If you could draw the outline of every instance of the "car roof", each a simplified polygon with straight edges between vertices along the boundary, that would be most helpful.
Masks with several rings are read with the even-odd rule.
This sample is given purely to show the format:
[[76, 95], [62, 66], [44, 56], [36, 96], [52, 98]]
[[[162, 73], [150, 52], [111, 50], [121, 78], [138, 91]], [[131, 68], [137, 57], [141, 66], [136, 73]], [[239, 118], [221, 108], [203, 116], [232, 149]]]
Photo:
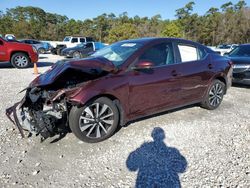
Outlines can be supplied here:
[[63, 38], [69, 37], [74, 38], [72, 37], [83, 38], [92, 38], [94, 37], [84, 36], [66, 36]]
[[118, 41], [122, 43], [129, 42], [140, 43], [144, 45], [148, 43], [153, 42], [164, 40], [169, 40], [173, 42], [183, 43], [187, 43], [188, 44], [197, 46], [204, 49], [209, 53], [214, 53], [214, 51], [207, 47], [197, 42], [192, 41], [184, 39], [178, 38], [168, 38], [152, 37], [148, 37], [144, 38], [141, 38], [128, 40]]
[[21, 39], [18, 41], [23, 41], [27, 40], [34, 41], [38, 41], [39, 43], [39, 40], [33, 39]]
[[249, 46], [250, 48], [250, 43], [246, 43], [248, 44], [242, 44], [238, 46], [247, 46], [248, 47]]
[[148, 37], [144, 38], [132, 39], [120, 41], [121, 42], [132, 42], [145, 44], [150, 42], [164, 40], [169, 40], [177, 42], [190, 43], [192, 43], [202, 45], [200, 44], [199, 43], [184, 39], [178, 38], [171, 38], [155, 37]]

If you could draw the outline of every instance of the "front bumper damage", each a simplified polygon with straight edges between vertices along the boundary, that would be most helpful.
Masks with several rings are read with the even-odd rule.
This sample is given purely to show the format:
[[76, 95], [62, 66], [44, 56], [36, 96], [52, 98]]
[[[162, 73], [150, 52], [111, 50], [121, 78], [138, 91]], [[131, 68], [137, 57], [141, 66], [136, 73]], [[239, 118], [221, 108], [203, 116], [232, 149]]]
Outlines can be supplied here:
[[73, 105], [82, 105], [81, 100], [84, 96], [83, 91], [87, 85], [91, 85], [92, 81], [100, 78], [106, 75], [111, 71], [115, 71], [116, 69], [112, 63], [99, 58], [94, 58], [90, 59], [85, 59], [77, 61], [59, 61], [47, 71], [36, 78], [30, 83], [29, 87], [25, 89], [26, 93], [22, 100], [6, 110], [6, 114], [9, 120], [16, 125], [23, 138], [25, 135], [23, 130], [27, 130], [30, 134], [41, 135], [43, 139], [54, 136], [57, 134], [64, 134], [69, 131], [69, 113]]
[[45, 90], [40, 89], [35, 87], [26, 91], [26, 95], [24, 97], [21, 101], [6, 109], [6, 115], [11, 122], [17, 127], [20, 133], [23, 138], [25, 137], [24, 131], [28, 131], [30, 136], [32, 135], [41, 136], [42, 141], [49, 137], [52, 137], [58, 134], [64, 134], [69, 131], [68, 120], [68, 113], [70, 108], [70, 104], [67, 100], [66, 94], [72, 93], [72, 91], [76, 91], [78, 88], [73, 89], [69, 90], [61, 90], [51, 93]]
[[23, 132], [23, 128], [18, 119], [17, 112], [17, 108], [20, 104], [22, 102], [17, 102], [19, 103], [16, 103], [12, 106], [6, 109], [6, 115], [11, 122], [17, 127], [23, 139], [25, 137]]

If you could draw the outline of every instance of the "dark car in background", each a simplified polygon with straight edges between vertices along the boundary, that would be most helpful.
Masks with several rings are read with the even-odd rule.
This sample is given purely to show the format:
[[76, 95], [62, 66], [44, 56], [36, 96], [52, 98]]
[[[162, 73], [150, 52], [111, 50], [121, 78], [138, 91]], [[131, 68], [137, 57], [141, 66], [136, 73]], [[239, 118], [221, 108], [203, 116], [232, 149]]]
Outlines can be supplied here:
[[42, 42], [37, 40], [31, 39], [23, 39], [18, 41], [22, 42], [20, 43], [24, 43], [29, 44], [33, 46], [37, 49], [38, 53], [43, 54], [50, 50], [52, 48], [50, 44], [46, 42]]
[[230, 52], [225, 54], [233, 63], [233, 81], [234, 83], [245, 84], [250, 85], [250, 44], [244, 44], [236, 47]]
[[60, 55], [62, 50], [66, 48], [67, 48], [65, 44], [57, 44], [56, 47], [51, 49], [51, 54], [56, 55]]
[[94, 38], [92, 37], [75, 36], [66, 36], [62, 42], [58, 42], [56, 43], [56, 47], [55, 47], [51, 49], [51, 53], [55, 55], [61, 55], [61, 51], [66, 48], [69, 48], [77, 46], [79, 44], [85, 43], [88, 42], [94, 42]]
[[80, 139], [87, 142], [98, 142], [106, 139], [113, 135], [119, 126], [125, 125], [130, 121], [157, 113], [176, 108], [192, 104], [198, 104], [207, 109], [212, 110], [219, 107], [227, 90], [231, 86], [232, 72], [232, 65], [229, 59], [219, 55], [205, 46], [188, 40], [168, 38], [144, 38], [118, 42], [104, 48], [84, 59], [66, 60], [58, 62], [49, 70], [32, 81], [26, 91], [25, 97], [18, 103], [5, 111], [9, 118], [14, 113], [15, 121], [22, 134], [22, 129], [28, 130], [36, 135], [39, 134], [44, 138], [58, 134], [62, 129], [61, 125], [69, 126], [72, 132]]
[[75, 47], [69, 48], [65, 48], [61, 51], [60, 55], [72, 58], [81, 58], [89, 56], [92, 53], [105, 47], [105, 45], [103, 43], [99, 42], [88, 42], [86, 43], [79, 44]]

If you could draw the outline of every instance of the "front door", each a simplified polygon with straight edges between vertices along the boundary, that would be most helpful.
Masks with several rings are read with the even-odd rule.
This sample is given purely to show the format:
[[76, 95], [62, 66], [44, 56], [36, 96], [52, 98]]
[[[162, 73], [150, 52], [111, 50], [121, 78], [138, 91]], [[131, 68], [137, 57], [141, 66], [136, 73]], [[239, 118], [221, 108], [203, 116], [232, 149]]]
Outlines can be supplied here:
[[5, 45], [4, 43], [0, 38], [0, 61], [8, 61], [8, 58], [6, 46], [5, 47], [6, 43]]

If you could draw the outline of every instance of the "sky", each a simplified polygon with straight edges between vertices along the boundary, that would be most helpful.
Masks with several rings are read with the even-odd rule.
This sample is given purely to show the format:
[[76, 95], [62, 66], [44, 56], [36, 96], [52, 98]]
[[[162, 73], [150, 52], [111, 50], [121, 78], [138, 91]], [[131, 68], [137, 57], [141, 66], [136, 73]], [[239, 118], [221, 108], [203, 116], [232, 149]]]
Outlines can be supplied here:
[[[124, 12], [128, 12], [128, 16], [132, 17], [136, 15], [143, 17], [145, 16], [150, 17], [159, 14], [161, 15], [163, 19], [175, 19], [175, 10], [183, 7], [192, 0], [177, 0], [173, 1], [167, 0], [0, 0], [0, 10], [4, 11], [8, 8], [14, 8], [17, 6], [33, 6], [41, 8], [47, 12], [60, 14], [61, 15], [65, 15], [69, 18], [80, 20], [96, 17], [104, 13], [114, 13], [118, 16], [120, 14]], [[194, 12], [200, 15], [205, 14], [207, 10], [211, 7], [215, 7], [219, 8], [223, 4], [230, 1], [230, 0], [194, 0], [195, 3]], [[240, 0], [231, 0], [234, 4]], [[250, 5], [250, 0], [246, 0], [247, 5]]]

